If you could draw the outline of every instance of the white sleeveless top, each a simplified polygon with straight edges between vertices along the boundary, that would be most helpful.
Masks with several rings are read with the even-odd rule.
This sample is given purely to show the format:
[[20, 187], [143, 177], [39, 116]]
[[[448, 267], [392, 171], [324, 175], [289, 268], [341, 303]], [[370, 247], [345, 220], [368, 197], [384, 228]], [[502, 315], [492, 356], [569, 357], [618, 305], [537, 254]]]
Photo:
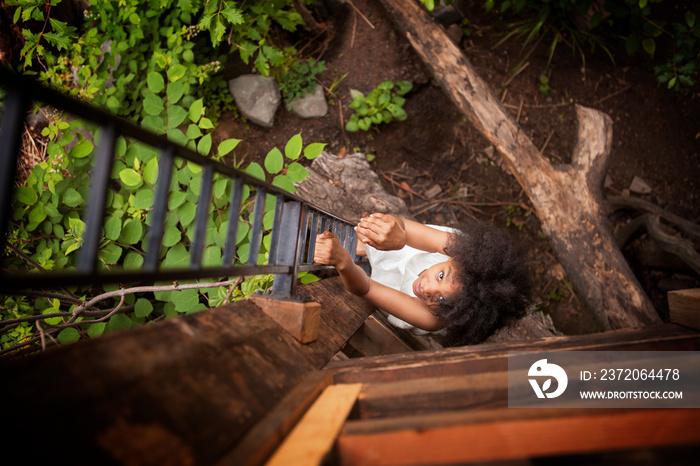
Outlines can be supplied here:
[[[439, 263], [446, 262], [451, 257], [437, 252], [430, 253], [406, 246], [400, 250], [388, 251], [381, 251], [365, 244], [365, 250], [371, 266], [371, 278], [377, 282], [416, 298], [412, 285], [421, 272]], [[391, 324], [397, 327], [411, 330], [417, 334], [426, 334], [430, 332], [418, 328], [390, 314], [388, 319]], [[432, 228], [447, 232], [456, 233], [456, 229], [443, 226], [427, 225]]]

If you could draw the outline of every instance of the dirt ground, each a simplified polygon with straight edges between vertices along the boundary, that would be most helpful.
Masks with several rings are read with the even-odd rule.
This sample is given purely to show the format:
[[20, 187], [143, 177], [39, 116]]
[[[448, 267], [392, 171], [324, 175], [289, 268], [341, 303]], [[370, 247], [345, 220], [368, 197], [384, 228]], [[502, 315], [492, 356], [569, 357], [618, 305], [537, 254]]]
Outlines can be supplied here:
[[[601, 330], [568, 285], [565, 273], [555, 258], [524, 192], [487, 141], [471, 127], [439, 88], [435, 87], [406, 40], [398, 35], [377, 0], [355, 0], [337, 11], [315, 11], [317, 18], [328, 30], [304, 50], [327, 64], [319, 79], [328, 92], [329, 112], [323, 119], [303, 120], [281, 108], [276, 115], [274, 128], [266, 129], [227, 114], [221, 116], [218, 136], [244, 138], [237, 151], [238, 159], [259, 160], [274, 146], [282, 148], [289, 138], [300, 131], [305, 142], [325, 142], [332, 154], [360, 151], [374, 157], [371, 163], [387, 191], [402, 197], [417, 221], [453, 225], [471, 217], [508, 228], [514, 237], [525, 245], [535, 287], [532, 302], [548, 311], [558, 329], [565, 334], [589, 333]], [[588, 54], [584, 71], [580, 60], [561, 44], [548, 72], [551, 95], [541, 94], [538, 79], [546, 67], [546, 46], [536, 50], [518, 74], [510, 74], [522, 57], [521, 43], [513, 39], [495, 48], [505, 26], [484, 20], [478, 7], [467, 13], [471, 35], [461, 37], [459, 45], [481, 76], [487, 80], [524, 131], [554, 164], [567, 163], [575, 142], [576, 124], [574, 103], [596, 108], [609, 114], [615, 123], [606, 194], [625, 193], [635, 175], [641, 178], [653, 189], [648, 195], [635, 194], [691, 221], [700, 221], [700, 93], [678, 96], [656, 82], [648, 62], [634, 62], [618, 54], [616, 66], [604, 55]], [[622, 249], [662, 317], [667, 318], [667, 290], [700, 286], [699, 277], [676, 259], [658, 251], [643, 234]], [[346, 133], [342, 125], [352, 115], [350, 88], [367, 93], [385, 80], [407, 80], [415, 84], [404, 106], [408, 119], [365, 132]], [[630, 219], [625, 212], [611, 216], [610, 225], [613, 230]]]

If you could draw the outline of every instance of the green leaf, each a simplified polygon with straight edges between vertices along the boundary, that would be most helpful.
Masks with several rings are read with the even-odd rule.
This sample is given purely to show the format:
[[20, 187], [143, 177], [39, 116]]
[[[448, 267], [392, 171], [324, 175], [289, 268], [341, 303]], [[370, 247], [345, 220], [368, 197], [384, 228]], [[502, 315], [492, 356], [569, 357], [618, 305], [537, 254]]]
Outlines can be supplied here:
[[356, 132], [360, 129], [359, 128], [357, 120], [352, 120], [352, 119], [347, 122], [345, 127], [346, 131], [351, 132]]
[[138, 243], [142, 238], [144, 234], [144, 230], [143, 225], [140, 220], [136, 219], [129, 219], [124, 222], [121, 234], [119, 238], [119, 242], [131, 245]]
[[139, 298], [136, 302], [134, 306], [134, 312], [136, 316], [141, 318], [146, 317], [153, 311], [153, 306], [151, 302], [147, 299], [143, 298]]
[[29, 221], [33, 224], [37, 224], [37, 225], [45, 220], [47, 216], [44, 205], [42, 204], [38, 204], [30, 211], [28, 217]]
[[83, 141], [75, 145], [70, 152], [70, 156], [78, 159], [83, 158], [89, 155], [92, 151], [94, 147], [93, 143], [85, 138]]
[[202, 117], [199, 123], [199, 127], [202, 129], [212, 129], [215, 127], [214, 126], [210, 119], [205, 117]]
[[159, 115], [164, 111], [164, 106], [162, 98], [154, 94], [148, 94], [143, 101], [144, 109], [148, 115], [155, 116]]
[[254, 162], [252, 162], [245, 170], [245, 172], [254, 177], [264, 181], [265, 179], [265, 173], [263, 169], [258, 163]]
[[167, 110], [168, 124], [168, 128], [175, 128], [179, 126], [187, 117], [188, 113], [185, 109], [180, 106], [176, 105], [170, 105]]
[[163, 261], [163, 267], [172, 268], [185, 268], [189, 266], [190, 259], [190, 255], [183, 243], [179, 243], [169, 249]]
[[90, 324], [88, 329], [87, 332], [89, 337], [92, 338], [96, 338], [102, 335], [107, 325], [107, 323], [103, 322], [98, 322], [96, 323]]
[[172, 82], [168, 84], [166, 93], [168, 98], [169, 104], [171, 105], [175, 104], [180, 101], [180, 100], [187, 90], [188, 86], [186, 80], [179, 80], [181, 81]]
[[288, 192], [293, 193], [297, 191], [293, 183], [287, 175], [277, 175], [273, 180], [272, 184]]
[[196, 208], [195, 204], [191, 203], [185, 203], [178, 208], [176, 214], [180, 220], [180, 223], [186, 228], [191, 224], [194, 219], [196, 212]]
[[162, 245], [166, 247], [171, 247], [175, 245], [181, 241], [181, 233], [177, 227], [172, 226], [165, 229]]
[[187, 71], [186, 67], [180, 64], [174, 64], [169, 68], [167, 73], [169, 80], [173, 82], [177, 81], [183, 77]]
[[144, 165], [143, 170], [143, 180], [147, 183], [151, 185], [155, 185], [157, 181], [159, 167], [157, 158], [153, 158]]
[[132, 325], [131, 319], [123, 314], [117, 314], [114, 315], [110, 318], [106, 328], [107, 331], [114, 331], [126, 329], [130, 328]]
[[196, 139], [202, 136], [202, 133], [200, 129], [197, 125], [193, 124], [189, 124], [186, 135], [188, 139]]
[[301, 132], [291, 137], [285, 147], [285, 153], [286, 157], [290, 159], [295, 160], [301, 155], [302, 145], [302, 141]]
[[642, 45], [644, 49], [649, 55], [653, 56], [655, 52], [655, 42], [652, 38], [647, 38], [642, 41]]
[[175, 309], [179, 312], [184, 313], [192, 311], [199, 303], [199, 294], [197, 290], [193, 289], [189, 289], [187, 290], [177, 291], [172, 293], [171, 300], [175, 306]]
[[37, 192], [33, 189], [26, 187], [22, 186], [22, 187], [15, 188], [15, 193], [17, 200], [29, 206], [33, 205], [37, 202], [38, 198]]
[[287, 175], [292, 182], [297, 183], [303, 180], [309, 176], [309, 173], [306, 168], [297, 162], [292, 162], [287, 168]]
[[208, 155], [211, 148], [212, 142], [211, 134], [206, 134], [205, 136], [200, 139], [197, 145], [197, 149], [200, 154], [204, 155]]
[[207, 267], [214, 266], [220, 266], [222, 263], [222, 253], [220, 248], [216, 246], [209, 246], [204, 250], [202, 261], [202, 265]]
[[125, 185], [133, 187], [140, 185], [142, 182], [141, 176], [138, 172], [133, 169], [129, 168], [125, 168], [119, 172], [119, 176], [121, 180]]
[[314, 159], [320, 155], [324, 149], [327, 144], [323, 143], [312, 143], [305, 147], [304, 151], [304, 155], [306, 159], [310, 160]]
[[155, 71], [153, 71], [147, 74], [147, 83], [148, 87], [152, 92], [157, 94], [162, 91], [165, 87], [165, 82], [162, 75]]
[[190, 120], [194, 123], [198, 123], [203, 113], [203, 98], [200, 98], [192, 103], [189, 109], [189, 116]]
[[124, 268], [126, 269], [139, 270], [143, 264], [144, 260], [143, 256], [137, 252], [132, 250], [126, 256], [124, 260]]
[[62, 330], [58, 335], [58, 341], [62, 344], [68, 344], [77, 342], [80, 338], [80, 333], [76, 328], [70, 327]]
[[168, 207], [170, 210], [174, 210], [184, 203], [186, 199], [186, 193], [181, 191], [177, 191], [170, 194], [168, 203]]
[[99, 257], [105, 264], [110, 265], [114, 264], [118, 261], [121, 256], [123, 251], [121, 247], [113, 243], [109, 243], [99, 250]]
[[218, 156], [222, 156], [226, 155], [236, 148], [236, 147], [242, 140], [232, 138], [221, 142], [218, 147]]
[[152, 207], [154, 199], [154, 192], [150, 187], [145, 187], [138, 190], [135, 195], [133, 205], [137, 209], [144, 210]]
[[116, 241], [119, 237], [121, 233], [122, 227], [122, 219], [118, 217], [114, 216], [110, 216], [105, 223], [105, 237], [110, 240]]
[[71, 207], [78, 207], [84, 203], [84, 199], [75, 189], [71, 187], [66, 190], [63, 197], [63, 201], [66, 206]]
[[280, 150], [275, 147], [271, 150], [269, 152], [266, 157], [264, 162], [266, 171], [271, 174], [275, 174], [279, 173], [282, 169], [284, 164], [284, 158]]

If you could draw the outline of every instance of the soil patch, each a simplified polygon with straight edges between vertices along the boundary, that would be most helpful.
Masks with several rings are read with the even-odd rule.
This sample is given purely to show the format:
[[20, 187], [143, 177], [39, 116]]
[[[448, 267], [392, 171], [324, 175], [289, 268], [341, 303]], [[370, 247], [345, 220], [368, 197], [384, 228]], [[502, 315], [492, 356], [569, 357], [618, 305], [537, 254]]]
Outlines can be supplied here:
[[[326, 60], [326, 70], [318, 77], [328, 92], [329, 113], [322, 119], [304, 120], [281, 108], [271, 129], [261, 128], [228, 114], [222, 115], [217, 135], [244, 139], [237, 151], [237, 162], [259, 160], [273, 147], [282, 148], [290, 137], [301, 132], [304, 142], [328, 142], [328, 150], [337, 154], [360, 151], [373, 157], [372, 165], [386, 190], [404, 199], [413, 216], [421, 222], [454, 225], [471, 217], [505, 227], [525, 245], [535, 284], [534, 304], [548, 311], [558, 329], [567, 334], [591, 333], [601, 330], [571, 289], [561, 266], [554, 256], [524, 193], [488, 142], [470, 126], [439, 88], [435, 87], [405, 39], [397, 34], [378, 1], [354, 1], [362, 16], [349, 5], [316, 19], [324, 22], [329, 33], [320, 39], [314, 58]], [[692, 221], [700, 221], [700, 166], [699, 149], [700, 93], [678, 96], [656, 82], [648, 63], [624, 62], [613, 65], [606, 56], [587, 55], [586, 68], [562, 46], [547, 72], [551, 94], [545, 97], [539, 89], [539, 78], [546, 68], [547, 49], [536, 50], [515, 76], [511, 72], [522, 57], [521, 44], [513, 40], [495, 48], [504, 25], [480, 24], [480, 10], [476, 8], [468, 14], [471, 34], [458, 43], [483, 78], [489, 82], [523, 130], [554, 164], [569, 162], [576, 132], [575, 103], [604, 111], [612, 117], [614, 136], [607, 191], [611, 195], [625, 192], [636, 175], [652, 186], [652, 193], [641, 197]], [[676, 288], [700, 286], [699, 277], [673, 258], [657, 251], [643, 235], [622, 249], [663, 319], [667, 317], [666, 291]], [[347, 133], [342, 127], [352, 113], [350, 88], [367, 93], [385, 80], [407, 80], [415, 84], [405, 103], [408, 119], [365, 132]], [[630, 220], [626, 213], [616, 213], [609, 224], [614, 229]]]

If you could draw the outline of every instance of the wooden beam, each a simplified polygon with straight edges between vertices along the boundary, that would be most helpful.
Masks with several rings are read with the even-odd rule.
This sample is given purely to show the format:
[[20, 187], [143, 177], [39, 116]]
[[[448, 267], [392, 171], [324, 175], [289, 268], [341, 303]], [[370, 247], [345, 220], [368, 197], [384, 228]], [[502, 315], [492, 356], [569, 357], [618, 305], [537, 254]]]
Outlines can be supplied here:
[[308, 343], [315, 340], [318, 336], [319, 330], [321, 306], [315, 302], [304, 302], [292, 300], [270, 298], [262, 296], [251, 296], [250, 299], [267, 314], [301, 343]]
[[346, 385], [335, 385], [327, 387], [318, 399], [311, 407], [266, 464], [270, 466], [305, 466], [320, 465], [331, 449], [354, 404], [363, 384], [348, 384]]
[[602, 209], [602, 188], [612, 142], [612, 120], [606, 115], [594, 109], [577, 106], [578, 132], [571, 163], [554, 167], [521, 129], [494, 94], [489, 84], [481, 78], [461, 50], [451, 41], [442, 27], [429, 17], [418, 3], [401, 0], [380, 0], [388, 15], [396, 27], [405, 37], [431, 73], [433, 79], [479, 132], [494, 145], [532, 202], [544, 231], [576, 290], [604, 329], [628, 328], [661, 323], [659, 317], [616, 244]]
[[636, 329], [627, 329], [587, 335], [545, 338], [526, 342], [484, 344], [436, 351], [427, 351], [374, 357], [343, 361], [333, 361], [326, 367], [334, 372], [334, 383], [345, 383], [362, 382], [366, 383], [408, 380], [430, 377], [454, 376], [490, 372], [507, 371], [507, 356], [509, 351], [554, 351], [558, 350], [581, 351], [623, 351], [627, 350], [650, 351], [682, 350], [689, 351], [700, 350], [700, 332], [672, 324], [664, 324], [659, 326]]
[[412, 348], [404, 342], [388, 327], [382, 323], [373, 316], [369, 316], [365, 322], [349, 340], [348, 343], [364, 356], [372, 356], [412, 352]]
[[446, 411], [452, 411], [470, 409], [502, 408], [508, 406], [508, 372], [490, 372], [488, 373], [470, 374], [448, 377], [440, 377], [367, 384], [358, 398], [358, 418], [363, 419], [371, 419], [396, 416], [417, 415]]
[[671, 322], [693, 328], [700, 331], [700, 288], [695, 289], [691, 289], [672, 291], [668, 292], [668, 298], [670, 318]]
[[[462, 422], [457, 421], [454, 414], [435, 416], [430, 423], [424, 422], [414, 425], [404, 419], [393, 419], [395, 430], [374, 421], [350, 421], [337, 441], [341, 465], [355, 465], [446, 464], [488, 461], [509, 460], [539, 456], [601, 452], [624, 449], [693, 444], [700, 442], [700, 431], [697, 427], [697, 416], [694, 409], [650, 409], [613, 411], [609, 410], [506, 410], [490, 410], [477, 416], [461, 412]], [[373, 429], [367, 425], [373, 423], [379, 427]]]

